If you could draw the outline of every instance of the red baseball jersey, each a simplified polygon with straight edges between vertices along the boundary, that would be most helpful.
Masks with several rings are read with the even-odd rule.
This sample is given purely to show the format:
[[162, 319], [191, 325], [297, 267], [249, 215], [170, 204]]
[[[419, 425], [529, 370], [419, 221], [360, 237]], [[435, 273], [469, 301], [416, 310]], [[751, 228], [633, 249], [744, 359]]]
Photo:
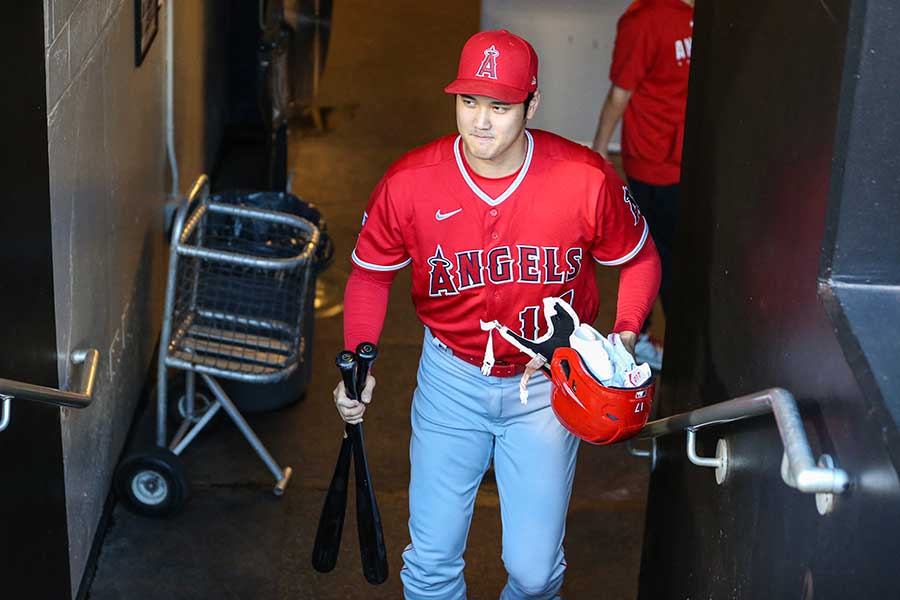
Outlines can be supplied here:
[[[532, 339], [540, 336], [543, 325], [542, 298], [549, 296], [561, 296], [573, 306], [582, 321], [590, 323], [596, 317], [599, 300], [592, 259], [604, 265], [621, 265], [640, 252], [649, 230], [626, 187], [609, 164], [589, 149], [542, 130], [526, 130], [527, 151], [523, 166], [504, 190], [495, 190], [492, 196], [480, 188], [467, 170], [459, 135], [448, 136], [406, 154], [389, 169], [372, 193], [352, 259], [360, 268], [377, 271], [396, 270], [412, 264], [412, 297], [420, 320], [454, 351], [479, 358], [484, 354], [488, 333], [480, 329], [480, 321], [496, 320]], [[528, 358], [499, 336], [493, 336], [496, 360], [524, 364]]]
[[654, 185], [667, 185], [679, 182], [692, 40], [693, 8], [681, 0], [635, 0], [619, 20], [610, 77], [614, 84], [632, 93], [623, 118], [622, 151], [624, 168], [629, 177]]

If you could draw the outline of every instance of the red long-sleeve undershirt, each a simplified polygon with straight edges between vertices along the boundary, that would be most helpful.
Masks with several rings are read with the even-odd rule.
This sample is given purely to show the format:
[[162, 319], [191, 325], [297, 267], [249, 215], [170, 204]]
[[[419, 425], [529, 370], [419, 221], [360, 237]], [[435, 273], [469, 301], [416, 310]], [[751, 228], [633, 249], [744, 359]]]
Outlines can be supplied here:
[[[354, 266], [347, 281], [344, 299], [344, 348], [356, 348], [359, 343], [366, 341], [377, 343], [382, 330], [387, 310], [390, 288], [397, 271], [377, 272], [367, 270]], [[628, 331], [638, 333], [644, 321], [652, 309], [661, 280], [661, 266], [659, 257], [652, 239], [648, 237], [640, 252], [622, 266], [620, 272], [615, 332]]]
[[377, 343], [382, 330], [387, 310], [390, 287], [397, 271], [379, 272], [366, 270], [354, 265], [347, 282], [344, 298], [344, 348], [355, 349], [363, 341]]
[[652, 238], [648, 236], [641, 250], [628, 262], [623, 265], [620, 270], [616, 318], [613, 332], [629, 331], [639, 333], [644, 322], [652, 310], [659, 288], [661, 280], [661, 262], [655, 245]]

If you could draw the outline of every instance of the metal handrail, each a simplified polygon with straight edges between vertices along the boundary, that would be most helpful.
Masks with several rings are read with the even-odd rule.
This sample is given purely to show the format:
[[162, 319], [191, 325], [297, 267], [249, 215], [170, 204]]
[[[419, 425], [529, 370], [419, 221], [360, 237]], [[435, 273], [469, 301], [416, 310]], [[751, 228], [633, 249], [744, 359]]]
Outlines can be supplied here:
[[693, 462], [702, 466], [724, 468], [726, 459], [697, 457], [694, 447], [694, 433], [704, 427], [731, 422], [769, 413], [773, 413], [784, 448], [786, 460], [786, 471], [783, 475], [784, 482], [802, 492], [822, 494], [839, 494], [846, 491], [850, 484], [849, 475], [843, 469], [818, 466], [813, 455], [794, 396], [784, 388], [770, 388], [753, 394], [743, 396], [687, 412], [648, 422], [637, 435], [636, 439], [651, 439], [685, 430], [689, 432], [688, 451]]
[[76, 350], [71, 353], [71, 362], [76, 365], [85, 365], [81, 370], [79, 391], [68, 391], [16, 381], [5, 379], [0, 379], [0, 397], [4, 402], [5, 422], [9, 419], [8, 401], [12, 399], [28, 400], [56, 406], [75, 408], [85, 408], [90, 405], [93, 399], [93, 392], [99, 361], [99, 351], [95, 349]]

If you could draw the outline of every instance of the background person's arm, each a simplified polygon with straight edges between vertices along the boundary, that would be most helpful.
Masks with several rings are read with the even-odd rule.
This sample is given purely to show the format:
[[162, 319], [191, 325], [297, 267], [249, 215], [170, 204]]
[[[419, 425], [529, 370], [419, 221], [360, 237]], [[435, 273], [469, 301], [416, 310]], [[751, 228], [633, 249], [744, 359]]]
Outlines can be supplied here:
[[617, 124], [622, 118], [632, 93], [612, 83], [612, 85], [601, 110], [597, 129], [592, 146], [593, 150], [601, 154], [604, 158], [608, 159], [608, 148], [610, 140]]

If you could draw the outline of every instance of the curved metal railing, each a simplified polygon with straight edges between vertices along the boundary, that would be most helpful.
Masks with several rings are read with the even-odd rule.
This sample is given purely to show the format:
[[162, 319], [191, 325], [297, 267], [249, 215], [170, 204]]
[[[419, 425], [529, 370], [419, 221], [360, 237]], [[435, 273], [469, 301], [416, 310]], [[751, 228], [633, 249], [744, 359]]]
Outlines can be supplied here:
[[[835, 467], [832, 458], [825, 454], [815, 461], [803, 424], [795, 398], [788, 390], [776, 387], [646, 423], [635, 439], [654, 439], [661, 436], [685, 431], [687, 435], [687, 452], [689, 460], [699, 466], [715, 468], [718, 483], [723, 483], [728, 472], [729, 458], [727, 440], [719, 439], [715, 458], [698, 456], [696, 449], [696, 433], [699, 429], [770, 413], [774, 416], [783, 445], [782, 478], [786, 484], [802, 492], [816, 494], [820, 513], [824, 514], [830, 510], [834, 495], [844, 493], [850, 487], [850, 477], [845, 470]], [[646, 456], [646, 452], [630, 449], [635, 455]]]

